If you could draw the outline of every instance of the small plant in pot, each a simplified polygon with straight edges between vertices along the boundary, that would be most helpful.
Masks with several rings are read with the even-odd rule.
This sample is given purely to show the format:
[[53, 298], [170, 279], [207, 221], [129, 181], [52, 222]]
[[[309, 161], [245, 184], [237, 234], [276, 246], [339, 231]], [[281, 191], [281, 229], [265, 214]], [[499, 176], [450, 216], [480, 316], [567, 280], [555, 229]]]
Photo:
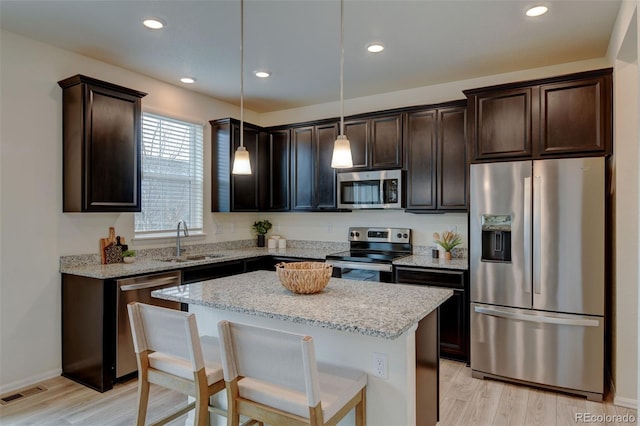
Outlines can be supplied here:
[[124, 263], [132, 263], [135, 261], [136, 251], [134, 250], [126, 250], [122, 252], [122, 254]]
[[457, 246], [463, 244], [462, 237], [458, 233], [449, 231], [442, 232], [442, 236], [436, 232], [433, 234], [434, 242], [439, 245], [445, 250], [445, 254], [444, 258], [449, 261], [452, 257], [451, 250]]
[[267, 220], [258, 221], [254, 222], [253, 226], [254, 230], [258, 233], [257, 243], [258, 247], [265, 247], [265, 234], [272, 228], [272, 224]]

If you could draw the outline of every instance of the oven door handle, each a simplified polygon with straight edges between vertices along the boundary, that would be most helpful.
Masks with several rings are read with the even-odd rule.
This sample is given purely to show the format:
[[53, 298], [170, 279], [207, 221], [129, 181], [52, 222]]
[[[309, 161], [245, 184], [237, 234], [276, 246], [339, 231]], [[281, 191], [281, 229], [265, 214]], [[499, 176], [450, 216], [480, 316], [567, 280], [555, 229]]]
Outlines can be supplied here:
[[382, 264], [378, 263], [376, 264], [372, 263], [360, 262], [351, 262], [331, 260], [327, 260], [324, 262], [330, 264], [333, 266], [339, 268], [345, 268], [363, 270], [367, 270], [385, 272], [392, 272], [393, 266], [392, 264]]

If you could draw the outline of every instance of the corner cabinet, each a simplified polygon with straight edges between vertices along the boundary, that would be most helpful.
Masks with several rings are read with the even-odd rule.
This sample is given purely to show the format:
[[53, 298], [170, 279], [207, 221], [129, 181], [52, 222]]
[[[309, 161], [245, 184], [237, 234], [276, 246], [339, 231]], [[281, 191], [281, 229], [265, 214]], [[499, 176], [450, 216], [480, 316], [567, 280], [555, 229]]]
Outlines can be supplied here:
[[468, 209], [467, 198], [467, 188], [466, 103], [461, 101], [426, 109], [408, 112], [405, 121], [404, 139], [405, 143], [407, 174], [407, 210], [413, 212], [464, 210]]
[[395, 266], [395, 282], [399, 284], [405, 283], [409, 284], [431, 286], [452, 289], [454, 294], [439, 307], [439, 327], [440, 355], [444, 357], [469, 362], [469, 311], [470, 307], [469, 298], [469, 281], [467, 271], [461, 270], [438, 269], [413, 267]]
[[63, 91], [63, 212], [141, 212], [141, 99], [147, 94], [82, 75], [76, 75], [58, 82]]
[[337, 206], [336, 195], [336, 171], [331, 166], [331, 162], [334, 142], [338, 135], [338, 122], [331, 122], [312, 126], [299, 127], [291, 129], [291, 209], [301, 211], [324, 210], [335, 210]]
[[473, 162], [492, 161], [505, 159], [531, 159], [582, 156], [608, 156], [612, 151], [612, 68], [531, 81], [509, 84], [465, 91], [469, 102], [469, 132]]
[[232, 175], [234, 154], [240, 143], [240, 121], [228, 118], [210, 121], [212, 129], [212, 207], [211, 212], [287, 211], [289, 207], [289, 154], [290, 146], [288, 130], [267, 132], [260, 127], [247, 123], [243, 123], [244, 145], [249, 153], [252, 171], [252, 175]]

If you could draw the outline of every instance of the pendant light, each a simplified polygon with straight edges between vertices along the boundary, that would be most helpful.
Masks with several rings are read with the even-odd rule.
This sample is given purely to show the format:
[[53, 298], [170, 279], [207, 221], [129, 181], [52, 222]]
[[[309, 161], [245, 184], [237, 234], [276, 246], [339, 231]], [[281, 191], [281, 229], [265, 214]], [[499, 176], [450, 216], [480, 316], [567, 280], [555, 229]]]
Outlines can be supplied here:
[[344, 134], [344, 96], [343, 92], [344, 68], [344, 21], [343, 17], [344, 13], [344, 0], [341, 0], [340, 21], [340, 76], [340, 133], [334, 144], [331, 166], [333, 168], [349, 168], [353, 167], [352, 156], [350, 146], [350, 142]]
[[240, 145], [236, 150], [233, 163], [232, 174], [237, 175], [252, 175], [249, 153], [244, 146], [243, 142], [244, 136], [244, 83], [244, 53], [243, 49], [244, 41], [244, 0], [240, 0], [241, 10], [241, 21], [240, 25], [241, 35], [240, 51], [241, 55], [240, 91], [240, 127], [239, 131]]

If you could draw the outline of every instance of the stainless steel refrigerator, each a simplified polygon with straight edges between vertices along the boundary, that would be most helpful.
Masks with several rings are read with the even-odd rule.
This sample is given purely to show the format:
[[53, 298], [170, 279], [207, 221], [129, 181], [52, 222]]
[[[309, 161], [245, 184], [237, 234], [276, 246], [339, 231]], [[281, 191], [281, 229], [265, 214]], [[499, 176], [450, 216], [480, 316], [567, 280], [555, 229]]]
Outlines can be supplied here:
[[602, 400], [604, 389], [605, 239], [605, 180], [604, 157], [524, 161], [471, 165], [470, 222], [471, 364], [473, 377], [495, 377], [563, 390], [584, 395], [591, 400]]

